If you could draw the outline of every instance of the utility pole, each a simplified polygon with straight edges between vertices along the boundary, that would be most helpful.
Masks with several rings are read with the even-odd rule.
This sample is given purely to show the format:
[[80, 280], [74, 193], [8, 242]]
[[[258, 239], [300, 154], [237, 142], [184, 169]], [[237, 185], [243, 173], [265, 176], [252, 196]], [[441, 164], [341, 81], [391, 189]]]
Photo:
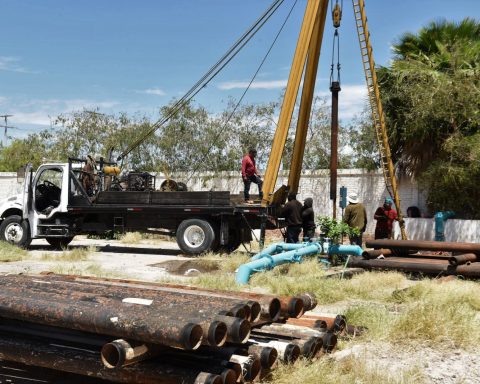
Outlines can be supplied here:
[[4, 115], [0, 115], [0, 118], [3, 118], [5, 122], [5, 124], [4, 125], [0, 125], [0, 128], [4, 128], [4, 139], [2, 139], [2, 145], [6, 145], [8, 136], [7, 138], [8, 129], [10, 128], [12, 129], [16, 127], [12, 126], [9, 126], [8, 123], [8, 118], [13, 116], [14, 115], [6, 114]]

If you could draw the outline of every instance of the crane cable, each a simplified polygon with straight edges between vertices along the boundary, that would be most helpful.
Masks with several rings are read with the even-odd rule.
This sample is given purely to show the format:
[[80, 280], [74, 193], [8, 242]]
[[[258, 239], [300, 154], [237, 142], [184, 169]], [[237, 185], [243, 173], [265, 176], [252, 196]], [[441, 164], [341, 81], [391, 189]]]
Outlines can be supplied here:
[[[343, 0], [341, 0], [341, 6], [337, 0], [335, 6], [333, 6], [333, 1], [331, 4], [331, 8], [333, 23], [335, 29], [334, 33], [332, 49], [332, 57], [330, 79], [330, 87], [334, 81], [340, 83], [340, 71], [341, 67], [340, 60], [340, 37], [338, 31], [341, 22], [343, 5]], [[335, 53], [336, 55], [336, 65], [337, 73], [335, 79]]]
[[[275, 37], [269, 48], [264, 56], [246, 88], [230, 113], [222, 127], [221, 132], [226, 132], [226, 128], [230, 121], [232, 119], [243, 100], [264, 64], [275, 45], [278, 39], [290, 17], [298, 1], [299, 0], [295, 0], [292, 6]], [[200, 163], [198, 163], [187, 179], [187, 183], [199, 169]], [[213, 147], [217, 144], [220, 137], [218, 134], [213, 142], [209, 147], [207, 153], [209, 153]]]
[[139, 138], [117, 158], [118, 162], [130, 153], [158, 129], [162, 126], [174, 116], [197, 94], [213, 80], [218, 74], [243, 48], [255, 35], [271, 17], [282, 4], [285, 0], [275, 0], [270, 6], [254, 23], [234, 44], [207, 72], [206, 74], [191, 87], [189, 91], [172, 106], [168, 114], [155, 122], [150, 129]]

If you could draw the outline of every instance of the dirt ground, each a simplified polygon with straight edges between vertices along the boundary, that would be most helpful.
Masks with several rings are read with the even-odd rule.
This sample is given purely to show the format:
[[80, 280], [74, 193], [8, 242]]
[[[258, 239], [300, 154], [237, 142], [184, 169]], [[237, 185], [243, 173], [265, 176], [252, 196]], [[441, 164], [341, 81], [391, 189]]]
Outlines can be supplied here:
[[[53, 271], [65, 273], [74, 273], [93, 266], [103, 275], [151, 281], [156, 281], [167, 278], [178, 279], [188, 282], [189, 277], [203, 273], [199, 265], [195, 264], [195, 258], [182, 255], [175, 242], [155, 240], [142, 240], [134, 244], [126, 244], [116, 240], [102, 240], [79, 237], [72, 242], [67, 250], [86, 249], [90, 251], [87, 258], [77, 261], [69, 260], [61, 261], [64, 251], [55, 251], [43, 240], [35, 241], [24, 260], [0, 263], [0, 273], [39, 273], [45, 271]], [[428, 346], [416, 345], [406, 349], [388, 343], [358, 342], [353, 341], [343, 345], [343, 347], [331, 356], [335, 359], [341, 360], [351, 356], [364, 359], [371, 366], [376, 369], [386, 370], [394, 374], [409, 369], [418, 368], [428, 383], [441, 384], [469, 384], [480, 383], [480, 350], [470, 351], [451, 349], [446, 346], [439, 351]], [[347, 303], [340, 302], [327, 306], [319, 305], [314, 311], [336, 313], [341, 313]]]

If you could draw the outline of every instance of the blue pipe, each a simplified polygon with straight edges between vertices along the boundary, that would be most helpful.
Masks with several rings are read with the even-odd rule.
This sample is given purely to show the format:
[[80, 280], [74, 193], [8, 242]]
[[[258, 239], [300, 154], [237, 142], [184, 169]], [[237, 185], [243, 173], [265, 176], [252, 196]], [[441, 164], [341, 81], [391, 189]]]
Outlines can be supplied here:
[[240, 266], [237, 271], [236, 276], [236, 282], [240, 284], [247, 284], [252, 273], [271, 269], [276, 266], [290, 262], [301, 262], [304, 255], [305, 256], [312, 256], [321, 252], [322, 248], [320, 244], [316, 243], [311, 243], [308, 245], [304, 245], [298, 249], [280, 253], [280, 254], [271, 256], [267, 255], [261, 258], [249, 262]]
[[311, 243], [277, 243], [269, 246], [257, 254], [252, 257], [251, 260], [256, 260], [260, 259], [264, 257], [268, 257], [281, 252], [289, 251], [298, 249], [302, 248]]
[[362, 256], [363, 252], [363, 250], [360, 246], [356, 245], [344, 245], [330, 244], [328, 247], [328, 251], [326, 252], [330, 255], [335, 254], [347, 255], [351, 255]]
[[[309, 242], [307, 243], [292, 244], [290, 243], [280, 243], [271, 245], [253, 257], [250, 262], [241, 265], [238, 269], [236, 275], [236, 281], [240, 284], [247, 284], [252, 274], [256, 272], [268, 270], [285, 263], [302, 262], [303, 256], [313, 256], [319, 254], [330, 254], [354, 255], [361, 256], [363, 252], [362, 247], [355, 245], [339, 245], [327, 243], [320, 244], [319, 242]], [[277, 254], [271, 254], [275, 252], [281, 252]]]

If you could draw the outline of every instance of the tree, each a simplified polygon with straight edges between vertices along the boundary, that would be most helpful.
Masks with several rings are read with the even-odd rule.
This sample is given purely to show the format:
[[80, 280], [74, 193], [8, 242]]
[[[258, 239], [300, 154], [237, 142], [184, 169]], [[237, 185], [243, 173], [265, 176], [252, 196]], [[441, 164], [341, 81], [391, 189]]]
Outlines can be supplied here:
[[402, 36], [394, 46], [394, 58], [390, 67], [379, 68], [378, 72], [392, 155], [400, 170], [416, 177], [428, 192], [428, 202], [432, 210], [456, 209], [458, 214], [467, 217], [480, 217], [480, 200], [473, 201], [472, 196], [477, 196], [477, 187], [473, 186], [469, 178], [478, 179], [478, 155], [480, 148], [477, 137], [480, 131], [480, 23], [468, 18], [459, 23], [443, 21], [434, 22], [423, 28], [416, 34], [409, 33]]

